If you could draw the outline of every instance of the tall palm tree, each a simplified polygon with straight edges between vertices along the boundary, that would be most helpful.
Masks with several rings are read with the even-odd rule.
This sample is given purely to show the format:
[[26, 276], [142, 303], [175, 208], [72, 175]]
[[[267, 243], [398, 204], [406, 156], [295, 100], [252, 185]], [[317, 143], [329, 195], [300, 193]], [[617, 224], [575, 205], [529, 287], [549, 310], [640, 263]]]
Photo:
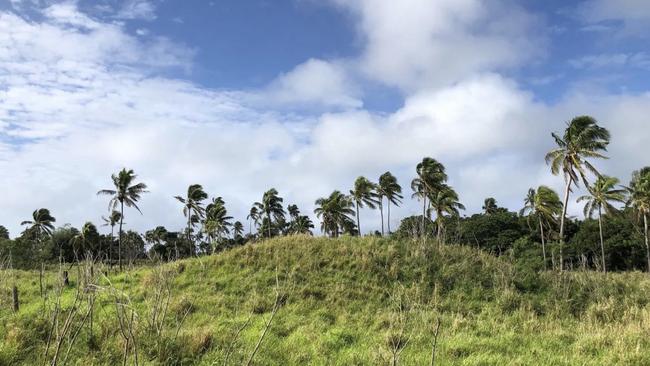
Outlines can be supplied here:
[[265, 214], [268, 221], [267, 233], [269, 238], [271, 237], [271, 230], [273, 222], [272, 217], [274, 218], [276, 222], [281, 219], [284, 219], [285, 212], [282, 205], [283, 199], [279, 197], [278, 192], [275, 188], [272, 188], [263, 194], [262, 202], [256, 202], [255, 205], [259, 210]]
[[351, 198], [336, 190], [329, 197], [319, 198], [315, 203], [317, 206], [314, 212], [318, 218], [322, 219], [321, 230], [332, 237], [338, 237], [344, 227], [349, 226], [350, 224], [354, 225], [354, 220], [350, 217], [355, 215], [355, 212], [353, 208], [353, 203]]
[[133, 183], [137, 177], [133, 170], [127, 170], [124, 168], [119, 172], [111, 176], [115, 189], [107, 189], [101, 190], [96, 194], [101, 195], [108, 195], [113, 196], [109, 202], [109, 211], [114, 211], [119, 205], [120, 209], [118, 252], [118, 259], [120, 271], [122, 270], [122, 246], [123, 232], [124, 206], [130, 207], [134, 207], [138, 212], [142, 213], [137, 204], [142, 194], [148, 192], [146, 184], [142, 183]]
[[[36, 243], [40, 249], [42, 239], [51, 236], [54, 229], [53, 223], [57, 220], [51, 215], [49, 210], [45, 208], [40, 208], [42, 209], [35, 210], [32, 215], [32, 220], [29, 220], [21, 222], [21, 225], [28, 225], [30, 230], [32, 230], [36, 237]], [[33, 245], [32, 250], [35, 254], [36, 249]]]
[[560, 218], [560, 270], [563, 270], [563, 259], [564, 231], [567, 207], [570, 193], [574, 185], [578, 188], [580, 179], [588, 187], [587, 170], [598, 176], [600, 175], [596, 169], [587, 159], [592, 158], [608, 158], [600, 153], [606, 150], [610, 140], [610, 134], [608, 130], [599, 126], [594, 118], [589, 116], [579, 116], [569, 122], [563, 136], [551, 133], [558, 147], [550, 151], [545, 158], [546, 162], [551, 165], [551, 170], [554, 175], [562, 174], [565, 180], [565, 188], [562, 214]]
[[300, 215], [300, 212], [298, 206], [294, 204], [291, 204], [287, 206], [287, 210], [289, 214], [291, 219], [294, 220]]
[[633, 173], [631, 181], [629, 185], [626, 189], [628, 193], [628, 198], [626, 205], [633, 208], [637, 212], [638, 217], [642, 219], [644, 227], [644, 240], [646, 248], [647, 262], [647, 270], [650, 274], [650, 247], [648, 231], [648, 215], [650, 215], [650, 167], [645, 167], [640, 170]]
[[530, 227], [530, 218], [533, 217], [537, 219], [539, 227], [542, 244], [544, 266], [546, 270], [547, 262], [545, 244], [545, 238], [544, 225], [547, 225], [550, 230], [551, 225], [562, 212], [562, 203], [557, 193], [549, 187], [541, 185], [536, 191], [534, 188], [530, 188], [524, 201], [526, 205], [521, 209], [520, 214], [522, 216], [529, 212], [530, 214], [528, 217]]
[[384, 235], [383, 206], [383, 198], [385, 197], [387, 201], [387, 216], [388, 232], [390, 235], [390, 209], [391, 203], [398, 207], [403, 196], [401, 195], [402, 189], [398, 183], [396, 177], [389, 172], [386, 172], [380, 176], [378, 185], [377, 186], [377, 190], [379, 201], [380, 212], [382, 217], [382, 235]]
[[350, 195], [355, 203], [358, 235], [361, 235], [360, 217], [359, 210], [365, 206], [371, 209], [375, 209], [379, 202], [378, 201], [375, 193], [376, 185], [363, 176], [359, 176], [354, 183], [354, 189], [350, 191]]
[[[187, 219], [187, 237], [188, 241], [193, 248], [194, 246], [191, 234], [194, 224], [203, 218], [205, 210], [202, 205], [203, 201], [208, 198], [208, 195], [200, 184], [191, 184], [188, 188], [186, 197], [174, 196], [174, 198], [183, 204], [183, 214]], [[177, 260], [178, 258], [178, 251], [176, 251]]]
[[482, 208], [484, 211], [486, 215], [490, 215], [496, 213], [498, 210], [497, 202], [495, 198], [489, 197], [484, 200], [484, 204]]
[[313, 235], [311, 231], [314, 227], [312, 220], [308, 216], [304, 215], [300, 215], [294, 222], [292, 230], [292, 234], [302, 234]]
[[229, 228], [233, 224], [229, 221], [233, 218], [228, 215], [224, 200], [220, 197], [212, 198], [212, 202], [206, 206], [205, 213], [206, 213], [203, 231], [204, 231], [210, 240], [213, 247], [214, 248], [223, 235], [229, 234], [230, 232]]
[[242, 237], [244, 231], [244, 227], [242, 223], [240, 221], [236, 221], [233, 225], [233, 239], [237, 240], [238, 239]]
[[458, 195], [453, 188], [447, 185], [443, 185], [439, 190], [429, 197], [431, 209], [436, 212], [436, 218], [435, 222], [437, 226], [437, 240], [439, 245], [442, 244], [442, 234], [444, 226], [444, 215], [447, 214], [451, 216], [459, 216], [459, 210], [464, 210], [465, 206], [460, 203]]
[[446, 174], [444, 165], [434, 159], [426, 156], [421, 162], [417, 164], [416, 169], [417, 177], [412, 180], [411, 184], [411, 188], [414, 192], [412, 196], [422, 201], [423, 205], [421, 229], [421, 232], [424, 236], [425, 228], [425, 219], [427, 215], [429, 204], [428, 197], [434, 195], [434, 193], [441, 189], [448, 178]]
[[248, 215], [247, 216], [247, 220], [249, 220], [249, 234], [252, 235], [252, 225], [254, 224], [257, 230], [258, 223], [260, 218], [260, 213], [256, 205], [253, 205], [250, 210]]
[[121, 216], [120, 212], [114, 209], [108, 217], [101, 216], [104, 223], [102, 226], [110, 226], [111, 228], [110, 240], [109, 247], [108, 260], [112, 267], [112, 258], [111, 258], [114, 239], [114, 227], [119, 223]]
[[589, 194], [578, 197], [577, 202], [586, 201], [584, 209], [584, 213], [585, 217], [592, 218], [595, 212], [598, 212], [599, 232], [600, 237], [601, 255], [603, 272], [606, 272], [606, 266], [604, 244], [602, 224], [602, 214], [604, 210], [607, 215], [612, 215], [618, 211], [610, 202], [626, 203], [626, 191], [623, 189], [617, 189], [615, 188], [620, 182], [618, 178], [602, 175], [598, 177], [593, 186], [588, 187]]

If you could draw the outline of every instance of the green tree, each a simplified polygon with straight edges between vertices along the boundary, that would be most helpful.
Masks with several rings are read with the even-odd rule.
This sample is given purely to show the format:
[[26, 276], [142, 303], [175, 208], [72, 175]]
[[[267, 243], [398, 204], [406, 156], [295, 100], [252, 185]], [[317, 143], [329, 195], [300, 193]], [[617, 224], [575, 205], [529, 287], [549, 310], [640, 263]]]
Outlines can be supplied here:
[[606, 266], [603, 233], [602, 217], [603, 211], [608, 215], [616, 214], [617, 210], [610, 202], [626, 203], [626, 191], [623, 189], [615, 189], [619, 182], [618, 178], [602, 175], [598, 177], [593, 186], [587, 186], [589, 193], [578, 198], [576, 202], [581, 202], [585, 201], [584, 214], [586, 218], [592, 218], [596, 211], [598, 214], [599, 232], [602, 264], [602, 270], [606, 273]]
[[27, 225], [34, 234], [36, 239], [35, 241], [35, 245], [32, 246], [32, 250], [35, 255], [38, 246], [39, 249], [42, 244], [42, 240], [51, 235], [54, 229], [54, 223], [57, 220], [51, 215], [49, 210], [45, 208], [40, 208], [42, 209], [35, 210], [32, 215], [32, 220], [23, 221], [20, 225]]
[[313, 235], [311, 231], [314, 227], [313, 223], [309, 216], [303, 215], [299, 215], [296, 219], [293, 224], [292, 233], [295, 234], [302, 234]]
[[329, 197], [319, 198], [314, 202], [317, 206], [314, 212], [318, 218], [322, 220], [321, 227], [321, 231], [330, 236], [331, 237], [338, 237], [345, 227], [349, 227], [350, 222], [354, 226], [354, 220], [350, 217], [355, 215], [355, 212], [353, 208], [353, 203], [351, 198], [336, 190]]
[[[203, 201], [208, 198], [208, 195], [200, 184], [191, 184], [188, 188], [186, 197], [176, 196], [174, 198], [183, 204], [183, 214], [187, 219], [187, 226], [186, 228], [188, 241], [193, 245], [192, 235], [191, 235], [194, 225], [199, 222], [203, 218], [205, 210], [202, 205]], [[178, 252], [176, 254], [178, 258]]]
[[520, 215], [523, 216], [530, 213], [527, 219], [530, 227], [530, 219], [535, 218], [539, 226], [544, 266], [545, 270], [547, 265], [545, 233], [544, 228], [545, 224], [550, 229], [555, 221], [562, 211], [562, 203], [557, 193], [549, 187], [541, 185], [536, 189], [530, 188], [524, 201], [525, 205], [520, 212]]
[[256, 205], [253, 205], [250, 210], [248, 215], [247, 216], [247, 220], [249, 220], [249, 235], [252, 235], [252, 227], [253, 225], [257, 228], [260, 217], [260, 213]]
[[279, 221], [284, 219], [285, 213], [284, 209], [282, 205], [283, 199], [279, 197], [278, 192], [275, 188], [271, 188], [271, 189], [264, 193], [261, 202], [255, 202], [255, 206], [262, 212], [266, 215], [266, 219], [268, 220], [267, 231], [268, 237], [272, 237], [272, 228], [275, 218], [275, 224]]
[[379, 203], [375, 194], [376, 184], [370, 182], [367, 178], [360, 176], [355, 181], [353, 190], [350, 190], [350, 195], [355, 204], [356, 212], [358, 234], [361, 235], [360, 216], [360, 208], [364, 208], [364, 205], [374, 210]]
[[484, 200], [484, 204], [482, 208], [484, 211], [484, 213], [488, 215], [496, 213], [498, 210], [497, 202], [495, 198], [489, 197]]
[[427, 232], [425, 222], [426, 218], [431, 218], [426, 214], [431, 211], [429, 210], [430, 202], [428, 198], [435, 195], [444, 185], [448, 178], [446, 174], [444, 165], [434, 159], [426, 156], [421, 162], [417, 164], [416, 169], [417, 177], [412, 180], [411, 184], [411, 188], [414, 192], [412, 196], [423, 202], [423, 208], [420, 233], [425, 236]]
[[138, 212], [142, 213], [137, 204], [142, 194], [148, 192], [146, 184], [142, 183], [133, 183], [137, 177], [133, 170], [127, 170], [124, 168], [119, 172], [111, 176], [114, 185], [114, 189], [107, 189], [101, 190], [96, 194], [113, 196], [109, 202], [109, 211], [112, 212], [119, 206], [120, 217], [119, 224], [118, 255], [118, 260], [120, 271], [122, 270], [122, 248], [123, 230], [124, 206], [135, 208]]
[[234, 240], [238, 240], [241, 239], [244, 231], [244, 227], [242, 223], [240, 221], [236, 221], [233, 225], [233, 238]]
[[225, 235], [229, 234], [232, 223], [229, 221], [233, 219], [230, 215], [229, 217], [224, 200], [221, 197], [213, 198], [212, 202], [206, 207], [206, 218], [204, 224], [204, 231], [208, 237], [211, 243], [211, 247], [215, 250], [217, 246]]
[[465, 206], [460, 203], [458, 195], [453, 188], [447, 185], [443, 185], [439, 190], [429, 197], [431, 209], [436, 212], [436, 218], [435, 222], [437, 226], [437, 241], [439, 245], [442, 244], [442, 232], [444, 228], [444, 215], [447, 214], [451, 216], [459, 216], [459, 210], [464, 210]]
[[565, 180], [565, 188], [563, 206], [563, 211], [560, 218], [560, 270], [563, 270], [563, 247], [565, 240], [564, 234], [567, 206], [572, 186], [578, 187], [580, 180], [588, 187], [587, 174], [588, 170], [597, 176], [600, 175], [596, 169], [587, 159], [592, 158], [606, 158], [601, 152], [606, 150], [610, 140], [610, 134], [608, 130], [598, 125], [596, 120], [589, 116], [580, 116], [571, 120], [568, 124], [563, 136], [551, 133], [558, 147], [550, 151], [545, 158], [546, 162], [551, 165], [551, 170], [554, 175], [562, 174]]
[[4, 226], [0, 225], [0, 239], [9, 239], [9, 231]]
[[390, 235], [390, 209], [391, 203], [398, 207], [403, 196], [401, 195], [402, 189], [397, 180], [389, 171], [380, 176], [379, 183], [376, 188], [382, 222], [382, 235], [384, 235], [383, 205], [383, 198], [385, 197], [387, 201], [387, 215], [388, 231]]
[[633, 173], [631, 181], [629, 185], [626, 189], [628, 193], [628, 199], [626, 205], [633, 208], [637, 213], [638, 217], [642, 219], [643, 223], [644, 242], [646, 248], [647, 270], [650, 274], [650, 247], [648, 235], [648, 216], [650, 213], [650, 167], [645, 167], [640, 170]]
[[81, 254], [88, 256], [89, 254], [93, 255], [97, 254], [99, 247], [100, 243], [100, 236], [96, 226], [91, 222], [86, 222], [82, 227], [80, 231], [72, 238], [73, 250], [77, 259], [80, 252]]
[[108, 251], [108, 260], [112, 267], [112, 258], [114, 239], [114, 229], [116, 225], [120, 222], [121, 216], [120, 212], [114, 209], [108, 217], [101, 216], [104, 223], [102, 226], [110, 226], [111, 228], [110, 241]]

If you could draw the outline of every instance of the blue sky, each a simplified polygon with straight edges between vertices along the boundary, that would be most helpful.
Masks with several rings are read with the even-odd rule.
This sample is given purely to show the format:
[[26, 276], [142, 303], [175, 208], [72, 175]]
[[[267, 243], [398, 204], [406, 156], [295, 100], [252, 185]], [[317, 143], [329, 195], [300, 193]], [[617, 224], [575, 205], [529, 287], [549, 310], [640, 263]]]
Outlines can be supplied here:
[[[92, 194], [109, 183], [109, 174], [124, 166], [133, 167], [152, 188], [142, 205], [148, 214], [132, 221], [135, 228], [145, 230], [161, 222], [171, 228], [182, 227], [178, 206], [169, 198], [193, 183], [203, 183], [211, 194], [224, 196], [232, 213], [242, 222], [251, 203], [266, 189], [275, 186], [286, 199], [311, 214], [314, 200], [336, 189], [347, 191], [356, 176], [364, 174], [373, 180], [386, 170], [396, 173], [407, 193], [415, 164], [424, 156], [433, 156], [449, 166], [451, 180], [471, 214], [479, 210], [484, 197], [495, 196], [501, 204], [517, 210], [528, 187], [543, 184], [561, 188], [562, 178], [550, 176], [542, 156], [552, 145], [549, 132], [561, 129], [565, 121], [578, 114], [592, 114], [614, 134], [609, 161], [599, 162], [603, 170], [626, 181], [632, 170], [647, 164], [649, 131], [650, 3], [643, 0], [520, 1], [508, 0], [325, 0], [214, 0], [210, 1], [106, 0], [88, 1], [0, 0], [0, 168], [15, 173], [0, 177], [0, 183], [10, 194], [0, 197], [0, 223], [18, 233], [18, 222], [38, 207], [50, 207], [61, 223], [79, 224], [105, 215], [105, 203]], [[403, 215], [417, 213], [417, 202], [408, 200], [394, 214], [394, 227]], [[376, 228], [377, 212], [363, 212], [368, 228]], [[573, 203], [571, 210], [577, 216], [581, 210]]]

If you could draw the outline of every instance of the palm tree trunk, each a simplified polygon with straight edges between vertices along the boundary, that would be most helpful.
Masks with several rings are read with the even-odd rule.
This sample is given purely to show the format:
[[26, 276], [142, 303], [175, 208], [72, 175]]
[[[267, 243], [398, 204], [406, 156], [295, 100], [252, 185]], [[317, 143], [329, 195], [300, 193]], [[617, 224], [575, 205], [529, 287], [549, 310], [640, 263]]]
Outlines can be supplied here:
[[601, 248], [602, 264], [603, 272], [606, 273], [606, 265], [605, 258], [604, 241], [603, 237], [602, 220], [602, 210], [599, 206], [599, 226], [600, 242]]
[[390, 200], [387, 200], [387, 223], [388, 235], [392, 234], [391, 233], [390, 224], [390, 208], [391, 204]]
[[541, 217], [539, 217], [540, 232], [542, 245], [543, 253], [544, 268], [546, 271], [547, 267], [547, 263], [545, 245], [545, 240], [544, 235], [543, 222]]
[[569, 176], [566, 184], [564, 197], [564, 201], [560, 225], [560, 271], [563, 271], [563, 248], [565, 240], [564, 235], [565, 217], [566, 217], [568, 201], [569, 200], [570, 188], [573, 179]]
[[109, 264], [112, 270], [112, 247], [114, 243], [114, 224], [112, 224], [111, 227], [111, 234], [110, 238], [109, 249], [108, 258]]
[[123, 216], [124, 209], [124, 205], [123, 201], [120, 201], [121, 207], [121, 212], [119, 228], [119, 232], [118, 251], [118, 261], [120, 273], [122, 270], [122, 252], [121, 247], [122, 249], [123, 226], [123, 220], [124, 214]]
[[[192, 213], [190, 209], [188, 209], [188, 213], [187, 232], [187, 237], [190, 247], [194, 246], [193, 245], [191, 234], [191, 221]], [[178, 249], [176, 249], [176, 260], [178, 260], [179, 256]]]
[[648, 272], [650, 272], [650, 244], [648, 244], [648, 215], [644, 213], [643, 216], [643, 233], [645, 236], [645, 246], [646, 256], [648, 259]]
[[360, 217], [359, 219], [359, 203], [357, 200], [356, 205], [356, 212], [357, 224], [358, 236], [361, 236]]
[[383, 199], [381, 196], [380, 199], [381, 200], [379, 204], [381, 220], [381, 231], [383, 237], [384, 235], [384, 224], [383, 207]]
[[442, 221], [442, 217], [439, 213], [437, 216], [438, 225], [437, 226], [437, 238], [438, 246], [441, 247], [442, 243], [441, 241], [442, 237], [442, 228], [443, 224]]
[[271, 212], [267, 211], [268, 228], [267, 233], [268, 231], [268, 238], [271, 238], [271, 218], [270, 213]]
[[426, 211], [426, 195], [423, 195], [423, 205], [422, 222], [421, 231], [420, 235], [423, 237], [425, 236], [426, 218], [425, 219]]

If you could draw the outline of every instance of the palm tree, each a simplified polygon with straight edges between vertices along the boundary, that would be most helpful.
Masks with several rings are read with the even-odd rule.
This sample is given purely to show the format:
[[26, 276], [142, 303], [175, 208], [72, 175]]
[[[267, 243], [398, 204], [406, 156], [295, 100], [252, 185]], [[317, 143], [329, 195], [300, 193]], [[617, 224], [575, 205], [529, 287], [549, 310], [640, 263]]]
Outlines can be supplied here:
[[314, 225], [309, 216], [303, 215], [298, 216], [293, 225], [292, 232], [294, 234], [302, 234], [313, 235], [310, 229], [314, 229]]
[[[38, 250], [42, 250], [41, 245], [41, 240], [45, 237], [51, 236], [54, 229], [53, 223], [57, 221], [50, 213], [49, 209], [41, 208], [42, 209], [35, 210], [32, 215], [32, 220], [23, 221], [20, 225], [29, 225], [29, 229], [36, 235], [36, 243], [38, 247]], [[43, 285], [42, 281], [44, 268], [42, 252], [38, 256], [41, 262], [39, 278], [40, 290], [40, 295], [43, 296]], [[32, 253], [36, 254], [36, 249], [34, 245], [32, 247]]]
[[101, 195], [108, 195], [113, 196], [109, 202], [109, 211], [114, 211], [119, 204], [120, 208], [118, 254], [118, 259], [120, 271], [122, 270], [122, 244], [123, 232], [124, 206], [136, 208], [142, 215], [142, 213], [136, 203], [140, 199], [142, 194], [148, 192], [146, 184], [142, 183], [133, 183], [137, 177], [133, 170], [127, 170], [124, 168], [118, 173], [111, 176], [115, 189], [107, 189], [101, 190], [96, 194]]
[[210, 240], [214, 249], [216, 240], [217, 244], [222, 236], [230, 233], [229, 227], [232, 226], [231, 221], [232, 217], [228, 215], [224, 200], [220, 196], [212, 199], [211, 203], [207, 205], [205, 210], [206, 216], [203, 229]]
[[244, 227], [242, 223], [240, 221], [236, 221], [233, 225], [233, 239], [237, 240], [238, 239], [242, 237], [244, 231]]
[[375, 194], [376, 184], [370, 182], [367, 178], [360, 176], [355, 180], [354, 185], [354, 189], [350, 191], [350, 197], [354, 200], [356, 209], [357, 227], [358, 235], [361, 236], [360, 217], [359, 210], [364, 207], [364, 205], [372, 209], [375, 209], [377, 204], [379, 203]]
[[256, 205], [253, 205], [250, 210], [248, 215], [247, 216], [247, 220], [249, 220], [249, 234], [252, 235], [252, 225], [254, 224], [257, 228], [260, 217], [260, 213]]
[[295, 220], [300, 214], [300, 212], [298, 206], [294, 204], [290, 204], [289, 206], [288, 204], [287, 210], [292, 220]]
[[606, 272], [606, 266], [604, 244], [602, 224], [602, 213], [604, 210], [606, 214], [611, 215], [618, 211], [610, 202], [625, 203], [626, 197], [624, 189], [614, 189], [620, 182], [618, 178], [602, 175], [600, 175], [592, 187], [587, 186], [590, 195], [584, 195], [578, 198], [577, 202], [586, 201], [584, 212], [585, 217], [592, 218], [594, 213], [597, 211], [598, 215], [600, 241], [603, 272]]
[[354, 220], [350, 217], [355, 215], [355, 212], [353, 208], [353, 203], [351, 198], [336, 190], [328, 197], [318, 199], [315, 203], [317, 206], [314, 212], [318, 218], [322, 219], [321, 230], [332, 237], [338, 237], [344, 227], [349, 226], [350, 222], [354, 226]]
[[528, 221], [531, 217], [536, 217], [539, 225], [542, 244], [544, 266], [546, 270], [547, 262], [545, 244], [545, 236], [544, 227], [545, 223], [550, 229], [551, 223], [555, 221], [562, 211], [562, 204], [557, 193], [549, 187], [541, 185], [536, 191], [534, 188], [530, 188], [524, 201], [525, 205], [520, 212], [522, 216], [529, 212]]
[[[192, 184], [188, 188], [186, 197], [174, 196], [174, 198], [183, 204], [183, 214], [187, 219], [187, 237], [188, 241], [193, 248], [194, 246], [191, 234], [194, 224], [198, 222], [203, 217], [205, 210], [202, 206], [202, 201], [208, 198], [208, 195], [200, 184]], [[176, 256], [178, 260], [178, 250], [176, 250]]]
[[587, 170], [598, 176], [600, 175], [596, 169], [587, 159], [592, 158], [600, 158], [607, 159], [600, 152], [605, 151], [610, 140], [610, 134], [608, 130], [598, 125], [596, 120], [589, 116], [579, 116], [569, 122], [563, 136], [551, 133], [558, 147], [550, 151], [545, 158], [546, 162], [551, 165], [551, 170], [554, 175], [563, 174], [565, 181], [565, 188], [562, 214], [560, 218], [560, 270], [563, 270], [563, 260], [564, 230], [568, 200], [573, 184], [578, 188], [580, 179], [588, 187]]
[[282, 206], [283, 199], [278, 196], [278, 191], [274, 188], [272, 188], [263, 194], [262, 202], [256, 202], [255, 205], [258, 209], [265, 214], [268, 221], [268, 237], [271, 238], [271, 229], [273, 222], [272, 215], [276, 222], [281, 219], [284, 219], [285, 212]]
[[458, 196], [454, 189], [444, 184], [439, 190], [429, 197], [431, 209], [435, 210], [436, 216], [435, 222], [437, 226], [437, 239], [439, 246], [442, 242], [442, 233], [444, 225], [444, 215], [447, 214], [453, 216], [459, 216], [459, 210], [464, 210], [465, 206], [460, 203]]
[[421, 162], [417, 164], [416, 169], [417, 177], [412, 180], [411, 184], [411, 188], [414, 192], [412, 196], [423, 202], [422, 221], [421, 233], [424, 235], [425, 223], [425, 219], [427, 215], [429, 205], [428, 201], [428, 197], [431, 196], [440, 189], [448, 179], [446, 174], [444, 165], [434, 159], [426, 156]]
[[484, 204], [482, 208], [484, 211], [486, 215], [490, 215], [496, 213], [498, 210], [497, 202], [495, 198], [489, 197], [484, 200]]
[[382, 221], [382, 236], [384, 235], [383, 204], [383, 198], [386, 197], [387, 201], [387, 213], [388, 231], [390, 235], [390, 207], [391, 203], [397, 206], [401, 203], [402, 195], [401, 196], [402, 189], [397, 180], [389, 171], [380, 176], [379, 183], [376, 187]]
[[626, 205], [633, 208], [637, 213], [639, 217], [643, 219], [644, 231], [644, 240], [646, 248], [647, 262], [647, 270], [650, 274], [650, 247], [648, 233], [648, 216], [650, 213], [650, 167], [645, 167], [640, 170], [633, 173], [631, 182], [626, 189], [628, 193], [628, 198]]
[[121, 216], [120, 212], [116, 210], [113, 210], [108, 218], [103, 216], [102, 215], [102, 219], [105, 223], [101, 226], [111, 226], [110, 242], [109, 247], [108, 260], [112, 267], [112, 260], [111, 256], [114, 239], [114, 227], [119, 223]]

